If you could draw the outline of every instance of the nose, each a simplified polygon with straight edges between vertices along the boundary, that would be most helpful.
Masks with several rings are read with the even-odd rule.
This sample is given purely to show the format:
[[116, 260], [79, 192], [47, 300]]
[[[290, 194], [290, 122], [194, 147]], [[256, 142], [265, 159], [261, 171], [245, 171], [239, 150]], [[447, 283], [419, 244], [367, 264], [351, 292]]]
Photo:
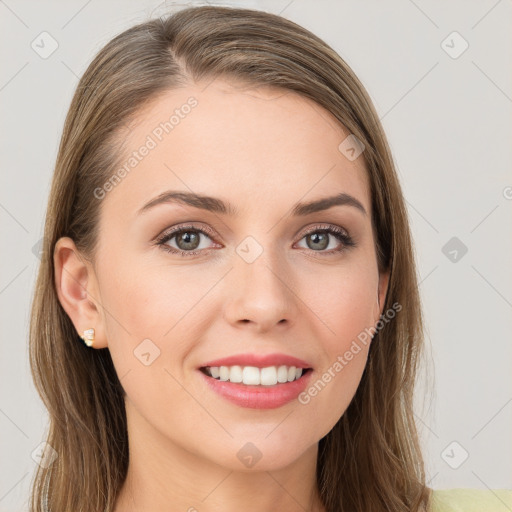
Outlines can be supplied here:
[[224, 314], [227, 321], [236, 328], [242, 327], [251, 328], [256, 332], [261, 333], [271, 330], [274, 326], [281, 325], [288, 328], [296, 322], [298, 311], [298, 296], [294, 293], [293, 279], [290, 272], [286, 272], [283, 264], [265, 257], [265, 252], [250, 264], [235, 254], [234, 270], [228, 276], [225, 288], [227, 300], [225, 304]]

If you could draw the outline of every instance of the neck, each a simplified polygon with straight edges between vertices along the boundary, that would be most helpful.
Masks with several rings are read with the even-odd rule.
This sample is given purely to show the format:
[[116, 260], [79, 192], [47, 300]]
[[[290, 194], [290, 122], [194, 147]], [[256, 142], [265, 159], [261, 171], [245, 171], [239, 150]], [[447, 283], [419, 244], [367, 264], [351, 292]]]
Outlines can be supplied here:
[[289, 466], [270, 471], [259, 471], [255, 470], [237, 471], [219, 465], [214, 462], [160, 437], [147, 422], [133, 421], [135, 414], [127, 400], [127, 413], [130, 451], [127, 476], [116, 501], [115, 512], [140, 512], [148, 510], [155, 512], [204, 512], [222, 510], [226, 512], [254, 512], [264, 510], [285, 510], [289, 512], [324, 512], [316, 484], [316, 463], [318, 444], [313, 445]]

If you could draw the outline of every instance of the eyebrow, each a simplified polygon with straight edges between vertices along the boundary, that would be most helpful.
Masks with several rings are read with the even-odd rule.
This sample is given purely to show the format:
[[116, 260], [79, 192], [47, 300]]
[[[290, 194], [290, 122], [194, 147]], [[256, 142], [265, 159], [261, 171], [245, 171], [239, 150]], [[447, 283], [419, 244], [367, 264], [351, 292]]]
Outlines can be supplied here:
[[[225, 202], [220, 199], [212, 197], [189, 192], [175, 191], [166, 191], [148, 202], [138, 211], [139, 215], [144, 213], [156, 206], [160, 204], [176, 203], [187, 205], [215, 213], [233, 216], [238, 215], [238, 209], [228, 202]], [[348, 194], [342, 193], [332, 196], [323, 198], [305, 203], [297, 203], [292, 210], [292, 216], [304, 216], [329, 209], [335, 206], [350, 206], [355, 208], [367, 215], [365, 208], [359, 200]]]

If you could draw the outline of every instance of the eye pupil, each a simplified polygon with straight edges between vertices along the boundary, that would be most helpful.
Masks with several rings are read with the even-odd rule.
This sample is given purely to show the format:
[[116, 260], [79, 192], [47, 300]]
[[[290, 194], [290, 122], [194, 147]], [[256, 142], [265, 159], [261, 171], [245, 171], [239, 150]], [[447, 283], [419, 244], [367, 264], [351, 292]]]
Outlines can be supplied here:
[[308, 247], [312, 249], [324, 249], [328, 246], [329, 242], [329, 238], [327, 233], [321, 232], [316, 232], [308, 236], [307, 239], [312, 240], [314, 244], [320, 242], [320, 247], [317, 246], [312, 248], [308, 240], [308, 246]]
[[[194, 232], [186, 231], [177, 235], [176, 239], [176, 243], [180, 249], [184, 250], [188, 250], [197, 248], [199, 244], [199, 234]], [[184, 242], [185, 246], [180, 246], [180, 242]]]
[[[311, 231], [303, 236], [302, 240], [306, 239], [307, 247], [315, 252], [325, 252], [325, 254], [340, 253], [346, 248], [356, 246], [349, 235], [345, 234], [340, 230], [332, 228], [326, 228], [323, 226], [316, 229], [316, 231]], [[207, 251], [196, 251], [201, 244], [201, 235], [210, 238], [209, 230], [195, 229], [191, 226], [184, 226], [181, 230], [177, 229], [159, 239], [158, 245], [163, 246], [167, 246], [170, 241], [175, 240], [176, 249], [164, 247], [167, 252], [184, 255], [195, 255]], [[339, 241], [341, 247], [329, 252], [324, 251], [330, 246], [331, 236], [335, 238]]]

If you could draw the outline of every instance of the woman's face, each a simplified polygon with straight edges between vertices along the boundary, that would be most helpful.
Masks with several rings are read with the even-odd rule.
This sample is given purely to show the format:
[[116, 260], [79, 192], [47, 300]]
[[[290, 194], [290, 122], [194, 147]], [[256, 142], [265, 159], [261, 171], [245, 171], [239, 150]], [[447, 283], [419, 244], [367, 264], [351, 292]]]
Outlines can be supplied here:
[[[361, 334], [378, 322], [387, 286], [387, 276], [379, 276], [371, 220], [371, 197], [363, 159], [338, 148], [348, 135], [329, 113], [313, 102], [291, 92], [264, 88], [246, 89], [217, 80], [212, 83], [190, 86], [165, 94], [144, 109], [126, 138], [125, 171], [96, 193], [101, 212], [98, 250], [87, 288], [97, 302], [96, 347], [108, 346], [125, 392], [129, 427], [148, 443], [188, 453], [232, 469], [254, 468], [268, 470], [284, 467], [316, 447], [316, 443], [332, 429], [353, 398], [366, 363], [370, 338], [363, 344]], [[265, 385], [222, 383], [200, 371], [208, 362], [229, 357], [232, 379], [270, 378]], [[285, 356], [297, 357], [310, 369], [297, 382], [271, 384], [274, 371], [253, 369], [274, 366], [281, 380], [295, 374]], [[156, 197], [172, 192], [182, 197], [152, 204]], [[346, 200], [323, 204], [317, 201], [337, 196]], [[266, 360], [241, 359], [245, 356], [277, 356]]]

